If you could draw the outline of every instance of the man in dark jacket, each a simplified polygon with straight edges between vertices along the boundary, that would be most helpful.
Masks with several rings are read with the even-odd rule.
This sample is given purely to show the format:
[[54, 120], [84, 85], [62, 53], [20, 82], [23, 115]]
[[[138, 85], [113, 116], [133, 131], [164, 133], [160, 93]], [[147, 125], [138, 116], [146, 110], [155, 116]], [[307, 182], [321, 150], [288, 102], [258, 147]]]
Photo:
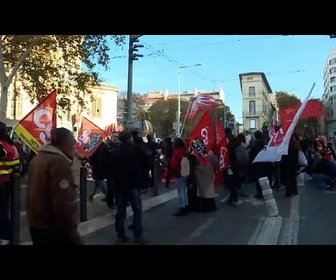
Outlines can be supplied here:
[[106, 147], [106, 151], [104, 152], [100, 161], [102, 170], [103, 169], [105, 169], [105, 171], [107, 179], [107, 184], [106, 201], [108, 206], [112, 211], [117, 203], [116, 194], [115, 195], [116, 189], [116, 183], [115, 179], [116, 173], [116, 166], [118, 163], [116, 159], [116, 153], [119, 148], [120, 144], [120, 142], [118, 139], [119, 132], [113, 132], [112, 135], [112, 139], [108, 141]]
[[75, 140], [71, 132], [64, 128], [57, 128], [52, 132], [51, 139], [51, 143], [41, 147], [38, 154], [32, 161], [29, 168], [28, 177], [28, 207], [27, 209], [28, 223], [33, 243], [33, 245], [79, 245], [83, 243], [77, 230], [77, 225], [75, 197], [75, 187], [71, 167], [74, 151]]
[[118, 163], [116, 166], [116, 193], [118, 201], [115, 226], [119, 243], [126, 243], [130, 239], [126, 236], [124, 223], [126, 218], [128, 204], [130, 203], [133, 213], [133, 234], [135, 243], [140, 244], [146, 243], [143, 237], [142, 222], [142, 206], [141, 193], [146, 175], [144, 171], [146, 163], [143, 162], [144, 155], [141, 149], [133, 147], [133, 139], [132, 134], [127, 131], [122, 131], [119, 135], [119, 139], [121, 142], [120, 146], [116, 154], [116, 159]]
[[256, 193], [255, 197], [258, 198], [263, 198], [262, 190], [260, 185], [259, 182], [259, 178], [266, 177], [268, 177], [270, 185], [272, 185], [273, 162], [257, 162], [252, 164], [253, 161], [261, 150], [263, 149], [266, 144], [267, 146], [267, 140], [265, 140], [263, 133], [260, 131], [256, 131], [254, 134], [255, 140], [251, 146], [250, 149], [250, 161], [252, 165], [251, 171], [254, 176], [253, 176], [256, 183]]
[[159, 146], [154, 140], [151, 135], [147, 135], [147, 142], [146, 144], [148, 148], [151, 152], [150, 163], [150, 168], [151, 176], [149, 182], [149, 188], [152, 189], [154, 188], [154, 166], [156, 158], [159, 156], [157, 151], [160, 147]]

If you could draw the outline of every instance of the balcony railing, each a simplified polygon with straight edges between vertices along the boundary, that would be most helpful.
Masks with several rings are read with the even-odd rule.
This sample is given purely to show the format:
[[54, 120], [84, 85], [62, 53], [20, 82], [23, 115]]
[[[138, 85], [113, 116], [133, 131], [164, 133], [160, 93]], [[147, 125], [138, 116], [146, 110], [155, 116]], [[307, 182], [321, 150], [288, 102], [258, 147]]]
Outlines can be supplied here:
[[246, 116], [265, 116], [268, 114], [260, 110], [256, 110], [258, 111], [253, 112], [253, 115], [252, 112], [248, 111], [243, 111], [243, 114], [241, 115]]

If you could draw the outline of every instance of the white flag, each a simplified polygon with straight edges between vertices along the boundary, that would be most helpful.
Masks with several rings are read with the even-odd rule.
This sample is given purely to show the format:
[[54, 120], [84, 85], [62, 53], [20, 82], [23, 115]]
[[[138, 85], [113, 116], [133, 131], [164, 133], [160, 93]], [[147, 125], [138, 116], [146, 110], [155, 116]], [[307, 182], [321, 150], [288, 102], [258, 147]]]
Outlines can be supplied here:
[[309, 100], [309, 98], [316, 84], [314, 83], [308, 95], [301, 105], [299, 109], [296, 113], [291, 124], [290, 125], [287, 131], [283, 131], [282, 128], [276, 133], [265, 147], [261, 150], [253, 161], [253, 163], [258, 162], [277, 162], [281, 161], [281, 157], [288, 154], [288, 148], [290, 139], [297, 124], [299, 119]]

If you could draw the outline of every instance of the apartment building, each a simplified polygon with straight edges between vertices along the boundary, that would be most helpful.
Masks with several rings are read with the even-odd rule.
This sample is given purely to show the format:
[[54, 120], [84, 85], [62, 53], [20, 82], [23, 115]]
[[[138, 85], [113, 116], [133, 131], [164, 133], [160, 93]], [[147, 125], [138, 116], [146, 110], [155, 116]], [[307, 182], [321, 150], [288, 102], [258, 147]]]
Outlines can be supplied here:
[[329, 55], [326, 62], [324, 69], [323, 77], [324, 81], [324, 92], [321, 100], [324, 105], [326, 109], [326, 117], [324, 121], [320, 123], [323, 129], [325, 135], [330, 139], [336, 137], [336, 50], [333, 50]]
[[247, 130], [252, 132], [256, 130], [260, 130], [263, 124], [263, 122], [268, 121], [270, 117], [271, 101], [276, 108], [274, 93], [273, 93], [265, 74], [261, 72], [251, 72], [247, 73], [243, 73], [239, 74], [240, 84], [242, 96], [242, 106], [243, 104], [242, 114], [243, 128], [245, 132]]

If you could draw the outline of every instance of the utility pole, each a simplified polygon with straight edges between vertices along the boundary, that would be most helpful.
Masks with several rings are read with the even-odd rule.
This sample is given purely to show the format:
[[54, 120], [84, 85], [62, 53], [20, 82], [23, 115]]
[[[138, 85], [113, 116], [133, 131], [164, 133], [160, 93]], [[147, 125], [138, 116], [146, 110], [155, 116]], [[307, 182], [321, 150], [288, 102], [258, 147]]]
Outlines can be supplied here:
[[141, 48], [145, 46], [138, 44], [134, 44], [138, 42], [139, 42], [139, 37], [143, 36], [141, 35], [130, 35], [129, 38], [129, 46], [128, 67], [128, 76], [127, 97], [127, 116], [126, 121], [131, 122], [132, 120], [132, 106], [133, 96], [132, 92], [133, 74], [133, 62], [134, 60], [138, 60], [138, 57], [143, 57], [143, 55], [134, 53], [138, 51], [138, 48]]

